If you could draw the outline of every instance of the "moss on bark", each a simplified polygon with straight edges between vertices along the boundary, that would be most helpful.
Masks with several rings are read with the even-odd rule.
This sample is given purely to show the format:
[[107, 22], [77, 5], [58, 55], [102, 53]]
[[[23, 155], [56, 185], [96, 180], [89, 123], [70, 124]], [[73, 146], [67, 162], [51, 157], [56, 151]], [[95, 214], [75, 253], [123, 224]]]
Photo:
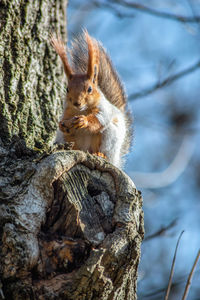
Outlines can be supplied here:
[[58, 59], [49, 42], [49, 36], [50, 32], [55, 31], [61, 34], [65, 39], [66, 33], [66, 22], [65, 13], [67, 1], [57, 0], [48, 1], [42, 0], [23, 0], [19, 1], [0, 1], [0, 80], [1, 84], [0, 91], [0, 136], [3, 142], [9, 142], [11, 138], [14, 134], [24, 139], [29, 147], [33, 147], [42, 148], [51, 141], [55, 133], [58, 118], [61, 112], [64, 95], [61, 87], [65, 87], [65, 80], [61, 66]]

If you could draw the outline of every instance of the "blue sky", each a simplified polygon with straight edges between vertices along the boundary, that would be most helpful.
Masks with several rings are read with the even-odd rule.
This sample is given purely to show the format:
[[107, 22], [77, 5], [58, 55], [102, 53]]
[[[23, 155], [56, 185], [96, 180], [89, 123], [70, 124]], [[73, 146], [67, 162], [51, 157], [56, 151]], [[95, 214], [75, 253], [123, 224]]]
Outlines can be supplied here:
[[[145, 224], [147, 236], [176, 219], [178, 224], [163, 236], [144, 243], [142, 250], [142, 257], [140, 267], [140, 272], [142, 278], [139, 282], [139, 295], [144, 294], [144, 290], [149, 291], [166, 285], [177, 239], [181, 231], [186, 230], [181, 240], [176, 264], [175, 281], [182, 274], [188, 274], [197, 253], [200, 243], [200, 220], [199, 215], [200, 209], [199, 188], [198, 166], [200, 166], [199, 106], [200, 84], [200, 68], [193, 73], [178, 80], [172, 84], [146, 97], [128, 103], [134, 117], [134, 140], [133, 147], [127, 159], [126, 171], [133, 181], [138, 182], [138, 188], [142, 190], [144, 199]], [[171, 75], [192, 65], [200, 59], [200, 25], [192, 24], [185, 24], [126, 9], [120, 8], [121, 12], [133, 14], [133, 18], [118, 18], [111, 10], [92, 8], [90, 6], [91, 1], [77, 1], [69, 1], [68, 14], [68, 25], [69, 41], [74, 33], [80, 32], [82, 28], [86, 27], [90, 34], [101, 41], [108, 51], [125, 85], [128, 95], [138, 92]], [[188, 136], [189, 143], [183, 149], [183, 165], [187, 152], [191, 151], [189, 162], [177, 178], [169, 185], [159, 188], [145, 188], [141, 186], [136, 172], [149, 173], [163, 172], [173, 161], [181, 147], [183, 139]], [[141, 1], [139, 2], [164, 11], [188, 16], [193, 14], [187, 1]], [[178, 112], [192, 117], [182, 128], [175, 128], [172, 123], [173, 115]], [[187, 300], [193, 300], [200, 292], [198, 285], [198, 276], [195, 275], [193, 286]], [[200, 1], [193, 2], [196, 14], [200, 13]], [[144, 299], [140, 295], [138, 299]], [[163, 299], [158, 297], [153, 299]]]

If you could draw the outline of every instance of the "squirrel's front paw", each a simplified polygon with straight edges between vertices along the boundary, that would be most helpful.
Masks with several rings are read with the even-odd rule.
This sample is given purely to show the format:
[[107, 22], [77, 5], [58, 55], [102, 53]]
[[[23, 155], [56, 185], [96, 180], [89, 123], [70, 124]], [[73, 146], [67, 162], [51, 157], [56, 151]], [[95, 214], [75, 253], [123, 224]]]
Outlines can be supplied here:
[[76, 116], [73, 118], [73, 122], [71, 123], [73, 123], [73, 127], [76, 128], [87, 128], [88, 126], [88, 121], [86, 116], [84, 115], [79, 115], [81, 116]]
[[70, 120], [63, 120], [59, 122], [59, 128], [62, 132], [67, 133], [69, 133], [71, 128], [73, 127], [72, 121]]

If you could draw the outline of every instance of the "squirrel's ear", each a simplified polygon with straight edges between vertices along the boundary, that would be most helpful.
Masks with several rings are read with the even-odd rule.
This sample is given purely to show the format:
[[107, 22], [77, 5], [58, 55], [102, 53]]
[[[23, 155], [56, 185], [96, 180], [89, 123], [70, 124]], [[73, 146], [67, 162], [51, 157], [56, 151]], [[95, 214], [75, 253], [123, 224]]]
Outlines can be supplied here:
[[73, 74], [72, 68], [70, 67], [67, 56], [64, 44], [60, 37], [56, 38], [55, 36], [51, 36], [50, 39], [51, 44], [57, 53], [60, 57], [62, 61], [64, 68], [65, 73], [68, 79], [72, 79], [71, 78]]
[[87, 31], [84, 32], [86, 40], [88, 47], [88, 68], [87, 73], [88, 77], [92, 80], [94, 84], [97, 84], [98, 73], [99, 69], [99, 49], [97, 43], [92, 41], [92, 40]]

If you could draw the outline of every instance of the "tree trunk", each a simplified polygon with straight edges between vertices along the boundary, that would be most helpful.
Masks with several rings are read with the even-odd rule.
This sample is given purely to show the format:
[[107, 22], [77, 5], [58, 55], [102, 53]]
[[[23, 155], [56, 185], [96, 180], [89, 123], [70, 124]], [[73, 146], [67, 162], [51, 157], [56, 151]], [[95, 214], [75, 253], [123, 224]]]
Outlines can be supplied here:
[[58, 117], [62, 108], [61, 99], [63, 99], [62, 89], [58, 87], [58, 81], [64, 87], [64, 80], [61, 66], [49, 44], [48, 37], [50, 31], [56, 31], [65, 36], [65, 1], [58, 0], [50, 1], [39, 0], [31, 1], [0, 1], [0, 73], [2, 84], [0, 92], [0, 195], [0, 299], [75, 299], [136, 299], [136, 290], [137, 270], [140, 254], [140, 246], [143, 236], [143, 220], [141, 196], [128, 176], [104, 160], [84, 152], [67, 150], [71, 146], [66, 144], [64, 149], [53, 148], [49, 146], [55, 133]]
[[9, 142], [11, 137], [15, 134], [22, 138], [26, 141], [27, 146], [40, 148], [44, 148], [54, 136], [58, 118], [61, 112], [61, 99], [63, 98], [62, 91], [65, 83], [60, 61], [49, 43], [49, 36], [51, 32], [57, 32], [64, 37], [66, 36], [66, 24], [65, 20], [66, 0], [55, 0], [51, 1], [39, 0], [21, 0], [17, 1], [11, 0], [0, 0], [0, 80], [1, 84], [0, 93], [0, 135], [3, 140]]

